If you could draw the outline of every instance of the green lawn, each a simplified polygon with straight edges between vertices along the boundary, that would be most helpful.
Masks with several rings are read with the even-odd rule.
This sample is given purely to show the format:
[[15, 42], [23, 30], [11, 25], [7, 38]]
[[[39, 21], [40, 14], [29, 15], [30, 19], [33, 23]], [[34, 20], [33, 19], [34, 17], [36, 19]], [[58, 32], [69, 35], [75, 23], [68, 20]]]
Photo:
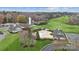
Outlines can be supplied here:
[[[18, 34], [13, 34], [9, 37], [7, 39], [1, 42], [1, 46], [4, 46], [4, 47], [1, 47], [5, 49], [2, 49], [2, 50], [5, 50], [5, 51], [39, 51], [44, 46], [52, 42], [52, 41], [49, 40], [37, 40], [35, 47], [26, 47], [26, 48], [24, 48], [20, 45], [19, 38]], [[6, 45], [6, 43], [9, 43]], [[6, 41], [8, 41], [6, 42]], [[3, 44], [2, 44], [3, 43]], [[6, 46], [6, 47], [5, 46]], [[1, 48], [0, 49], [1, 49]]]
[[8, 34], [5, 39], [4, 38], [1, 42], [0, 40], [0, 51], [4, 50], [16, 40], [18, 36], [16, 35], [18, 34]]
[[23, 48], [20, 44], [19, 39], [16, 39], [16, 40], [4, 50], [9, 51], [40, 51], [41, 48], [46, 45], [52, 42], [53, 41], [47, 40], [37, 40], [37, 41], [34, 47], [29, 47]]
[[68, 16], [62, 16], [62, 17], [51, 19], [50, 19], [46, 25], [33, 26], [35, 27], [33, 28], [47, 28], [51, 30], [53, 30], [57, 28], [58, 28], [64, 31], [65, 32], [75, 33], [79, 33], [79, 25], [71, 25], [67, 23], [70, 17]]
[[38, 51], [44, 46], [52, 42], [53, 41], [47, 40], [37, 40], [36, 43], [35, 47], [33, 47], [29, 48], [31, 47], [26, 48], [28, 47], [25, 48], [21, 47], [19, 40], [19, 38], [18, 33], [14, 34], [10, 34], [10, 32], [6, 37], [6, 38], [1, 41], [0, 44], [0, 51]]

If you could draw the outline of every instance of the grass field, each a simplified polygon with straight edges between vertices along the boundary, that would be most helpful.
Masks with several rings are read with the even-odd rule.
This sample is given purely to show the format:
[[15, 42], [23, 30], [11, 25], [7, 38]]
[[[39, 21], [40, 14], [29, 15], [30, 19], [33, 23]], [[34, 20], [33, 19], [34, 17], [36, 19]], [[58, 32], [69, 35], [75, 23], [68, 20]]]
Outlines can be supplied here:
[[4, 38], [1, 42], [0, 40], [0, 51], [4, 50], [16, 40], [18, 36], [16, 35], [18, 34], [8, 34], [5, 39]]
[[9, 51], [40, 51], [41, 48], [46, 45], [52, 42], [53, 41], [47, 40], [37, 40], [37, 41], [34, 47], [29, 47], [23, 48], [20, 44], [19, 39], [16, 39], [16, 40], [4, 50]]
[[62, 16], [62, 17], [51, 19], [50, 19], [46, 25], [33, 26], [35, 27], [33, 28], [47, 28], [51, 30], [53, 30], [57, 28], [58, 28], [64, 31], [64, 32], [75, 33], [79, 33], [79, 25], [71, 25], [67, 23], [70, 17], [68, 16]]
[[51, 40], [38, 40], [36, 41], [36, 45], [33, 47], [29, 47], [25, 48], [21, 47], [19, 39], [19, 37], [18, 33], [14, 34], [12, 34], [8, 33], [8, 34], [5, 39], [4, 38], [1, 42], [0, 40], [0, 51], [38, 51], [44, 46], [52, 42]]
[[9, 34], [5, 39], [0, 42], [0, 51], [38, 51], [44, 46], [47, 44], [51, 43], [53, 41], [47, 40], [37, 40], [35, 47], [29, 47], [25, 48], [21, 47], [18, 34]]
[[[18, 34], [8, 34], [8, 35], [5, 39], [0, 42], [0, 50], [11, 51], [38, 51], [44, 46], [52, 42], [53, 41], [47, 40], [37, 40], [35, 47], [31, 48], [27, 47], [29, 48], [22, 48], [20, 45], [19, 38]], [[51, 30], [53, 30], [57, 28], [61, 29], [65, 32], [75, 33], [79, 33], [79, 25], [71, 25], [67, 24], [67, 23], [69, 19], [69, 17], [67, 16], [63, 16], [61, 17], [48, 20], [48, 23], [45, 25], [39, 25], [33, 26], [34, 30], [36, 28], [47, 28]]]

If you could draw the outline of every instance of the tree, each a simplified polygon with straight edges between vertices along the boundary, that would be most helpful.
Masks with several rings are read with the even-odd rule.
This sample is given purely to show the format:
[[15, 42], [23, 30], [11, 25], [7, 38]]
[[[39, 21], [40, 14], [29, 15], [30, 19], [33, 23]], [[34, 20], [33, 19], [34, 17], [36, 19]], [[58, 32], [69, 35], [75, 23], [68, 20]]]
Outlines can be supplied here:
[[27, 21], [27, 17], [23, 15], [18, 15], [17, 18], [17, 22], [22, 23], [26, 23]]
[[69, 21], [67, 22], [70, 24], [74, 24], [72, 25], [76, 24], [75, 25], [78, 24], [79, 24], [79, 16], [77, 15], [73, 16], [71, 16]]
[[5, 18], [6, 22], [12, 23], [13, 21], [12, 15], [8, 13], [7, 13]]
[[3, 23], [4, 19], [4, 15], [2, 14], [0, 14], [0, 24]]
[[13, 12], [15, 13], [11, 13], [13, 22], [16, 23], [17, 22], [16, 17], [17, 19], [18, 13], [16, 12], [17, 13]]
[[5, 16], [7, 13], [6, 11], [2, 11], [2, 12]]

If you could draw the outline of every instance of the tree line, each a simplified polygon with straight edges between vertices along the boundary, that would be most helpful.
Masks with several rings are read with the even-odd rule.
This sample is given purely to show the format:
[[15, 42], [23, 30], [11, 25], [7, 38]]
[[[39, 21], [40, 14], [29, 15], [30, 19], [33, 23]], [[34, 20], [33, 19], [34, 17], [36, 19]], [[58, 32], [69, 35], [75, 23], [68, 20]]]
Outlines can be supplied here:
[[33, 18], [32, 19], [36, 21], [41, 20], [45, 20], [58, 17], [66, 15], [71, 15], [76, 13], [61, 12], [21, 12], [11, 11], [13, 12], [9, 11], [3, 11], [1, 12], [0, 13], [0, 24], [3, 23], [16, 23], [17, 22], [21, 23], [25, 23], [29, 20], [28, 19], [29, 16]]

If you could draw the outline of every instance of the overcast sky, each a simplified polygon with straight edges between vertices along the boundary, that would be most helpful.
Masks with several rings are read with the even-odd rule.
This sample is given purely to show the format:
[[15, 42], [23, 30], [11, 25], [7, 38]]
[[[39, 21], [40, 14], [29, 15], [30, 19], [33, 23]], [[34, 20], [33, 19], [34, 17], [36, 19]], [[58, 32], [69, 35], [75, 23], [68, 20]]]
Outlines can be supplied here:
[[79, 7], [0, 7], [0, 11], [16, 11], [29, 12], [79, 12]]

